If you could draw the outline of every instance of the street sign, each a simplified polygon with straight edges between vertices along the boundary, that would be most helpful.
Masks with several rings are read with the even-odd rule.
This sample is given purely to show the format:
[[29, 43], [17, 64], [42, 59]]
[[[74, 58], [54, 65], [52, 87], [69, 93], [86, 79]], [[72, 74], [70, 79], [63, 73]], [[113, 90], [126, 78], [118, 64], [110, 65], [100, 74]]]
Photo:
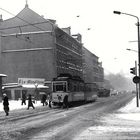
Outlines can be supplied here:
[[39, 78], [18, 78], [18, 84], [21, 85], [34, 85], [35, 87], [35, 84], [40, 85], [44, 85], [45, 79]]
[[136, 83], [136, 84], [140, 82], [140, 77], [139, 76], [135, 76], [134, 78], [133, 76], [133, 82]]

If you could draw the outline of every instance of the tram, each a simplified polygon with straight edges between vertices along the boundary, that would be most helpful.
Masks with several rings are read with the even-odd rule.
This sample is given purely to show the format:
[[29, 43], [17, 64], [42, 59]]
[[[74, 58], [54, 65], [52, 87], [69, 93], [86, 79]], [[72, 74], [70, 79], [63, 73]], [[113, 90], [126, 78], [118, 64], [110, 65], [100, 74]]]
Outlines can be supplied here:
[[86, 101], [84, 102], [95, 101], [97, 98], [97, 86], [95, 86], [95, 84], [84, 83], [84, 81], [78, 77], [60, 77], [62, 76], [55, 78], [52, 82], [52, 94], [51, 92], [52, 104], [55, 105], [62, 105], [65, 96], [68, 95], [68, 100], [69, 104], [75, 102], [79, 102]]

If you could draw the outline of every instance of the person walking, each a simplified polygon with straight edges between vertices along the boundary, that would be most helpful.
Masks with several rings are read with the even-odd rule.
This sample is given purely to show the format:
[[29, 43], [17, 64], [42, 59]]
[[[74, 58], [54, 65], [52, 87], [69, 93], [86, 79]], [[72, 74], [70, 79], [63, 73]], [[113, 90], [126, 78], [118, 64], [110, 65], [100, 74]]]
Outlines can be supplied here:
[[51, 99], [51, 94], [48, 94], [47, 98], [49, 107], [52, 108], [51, 101], [52, 97]]
[[45, 103], [47, 105], [46, 101], [47, 97], [46, 94], [43, 94], [41, 99], [41, 103], [43, 103], [43, 107]]
[[26, 94], [24, 92], [22, 95], [22, 101], [21, 105], [24, 105], [22, 104], [26, 105]]
[[29, 107], [32, 107], [34, 109], [36, 108], [34, 107], [31, 94], [29, 94], [28, 99], [28, 106], [27, 110], [29, 110]]
[[9, 100], [5, 92], [3, 95], [3, 104], [4, 110], [6, 114], [7, 117], [9, 114], [9, 101], [7, 100]]
[[69, 106], [68, 105], [68, 95], [65, 95], [64, 99], [63, 100], [63, 108], [67, 108], [67, 110]]

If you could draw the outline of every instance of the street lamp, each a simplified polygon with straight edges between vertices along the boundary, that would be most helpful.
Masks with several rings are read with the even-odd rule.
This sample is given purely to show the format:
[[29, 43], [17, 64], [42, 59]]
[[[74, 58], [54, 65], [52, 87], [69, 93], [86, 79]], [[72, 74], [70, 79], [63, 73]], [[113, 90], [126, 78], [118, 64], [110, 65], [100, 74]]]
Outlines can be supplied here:
[[[127, 15], [133, 17], [135, 17], [137, 20], [137, 25], [136, 23], [137, 28], [138, 40], [138, 76], [140, 76], [140, 41], [139, 28], [139, 18], [136, 16], [131, 14], [125, 13], [118, 11], [113, 11], [114, 14], [120, 14], [118, 15], [122, 14]], [[140, 82], [139, 84], [139, 96], [140, 94]]]

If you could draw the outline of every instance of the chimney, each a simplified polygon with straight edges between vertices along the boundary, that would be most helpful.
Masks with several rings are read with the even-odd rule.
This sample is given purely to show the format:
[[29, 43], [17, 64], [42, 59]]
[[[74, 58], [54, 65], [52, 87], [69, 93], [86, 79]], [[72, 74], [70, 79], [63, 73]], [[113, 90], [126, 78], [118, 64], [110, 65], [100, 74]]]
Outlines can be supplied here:
[[30, 7], [28, 5], [28, 0], [26, 0], [25, 8], [26, 8]]
[[78, 42], [82, 43], [82, 38], [81, 34], [77, 33], [79, 34], [76, 34], [72, 35]]
[[62, 28], [63, 31], [70, 35], [71, 35], [71, 27], [65, 27], [67, 28]]

